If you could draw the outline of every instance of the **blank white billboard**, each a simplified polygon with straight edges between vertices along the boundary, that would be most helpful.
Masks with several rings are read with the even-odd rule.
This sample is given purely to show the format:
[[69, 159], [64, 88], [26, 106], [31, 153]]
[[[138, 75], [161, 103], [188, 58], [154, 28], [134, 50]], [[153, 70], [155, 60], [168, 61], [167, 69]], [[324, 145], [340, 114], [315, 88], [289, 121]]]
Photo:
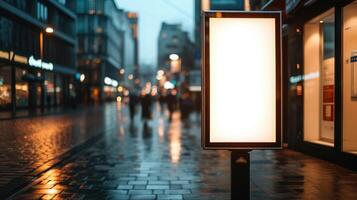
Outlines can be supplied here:
[[251, 18], [247, 17], [209, 17], [208, 22], [209, 39], [205, 38], [209, 44], [209, 53], [206, 58], [207, 62], [204, 67], [209, 69], [203, 71], [210, 72], [205, 74], [205, 78], [208, 78], [209, 82], [206, 86], [206, 93], [204, 98], [210, 98], [205, 101], [206, 110], [204, 118], [209, 116], [209, 124], [205, 124], [206, 134], [209, 133], [209, 139], [205, 142], [210, 144], [219, 143], [237, 143], [237, 146], [228, 146], [240, 148], [239, 143], [267, 143], [274, 144], [266, 146], [279, 146], [280, 135], [280, 123], [277, 123], [277, 112], [280, 112], [279, 104], [277, 100], [280, 96], [277, 85], [280, 81], [280, 71], [280, 63], [277, 48], [280, 48], [280, 33], [276, 34], [278, 24], [275, 17], [255, 17]]

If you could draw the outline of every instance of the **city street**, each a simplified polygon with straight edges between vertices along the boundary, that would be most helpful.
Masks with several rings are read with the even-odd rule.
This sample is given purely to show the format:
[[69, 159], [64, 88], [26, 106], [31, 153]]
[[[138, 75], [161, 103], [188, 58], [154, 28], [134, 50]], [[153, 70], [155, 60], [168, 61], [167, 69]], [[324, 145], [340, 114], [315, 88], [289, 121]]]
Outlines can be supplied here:
[[357, 200], [357, 0], [179, 0], [77, 0], [0, 0], [0, 200], [80, 199], [149, 200], [171, 199], [176, 200], [287, 200]]
[[[179, 112], [175, 113], [171, 122], [169, 122], [167, 110], [161, 110], [158, 104], [154, 106], [153, 118], [145, 126], [140, 117], [140, 111], [136, 114], [134, 122], [130, 122], [127, 105], [112, 103], [99, 107], [87, 108], [64, 114], [1, 121], [0, 162], [1, 199], [11, 196], [9, 199], [230, 199], [230, 153], [226, 151], [214, 151], [202, 150], [200, 143], [200, 121], [198, 115], [193, 112], [188, 122], [181, 122]], [[357, 173], [327, 162], [289, 150], [279, 151], [251, 151], [251, 199], [357, 199]]]

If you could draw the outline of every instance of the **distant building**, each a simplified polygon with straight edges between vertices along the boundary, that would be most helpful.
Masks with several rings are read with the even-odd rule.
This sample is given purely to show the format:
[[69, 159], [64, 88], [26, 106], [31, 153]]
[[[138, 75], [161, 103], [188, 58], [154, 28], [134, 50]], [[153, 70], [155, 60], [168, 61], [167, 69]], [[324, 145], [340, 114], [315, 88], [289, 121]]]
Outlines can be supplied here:
[[140, 86], [143, 87], [144, 87], [147, 82], [153, 83], [155, 82], [155, 78], [156, 70], [152, 65], [148, 64], [141, 64], [140, 73], [140, 78], [139, 76], [140, 82]]
[[56, 107], [68, 104], [73, 100], [76, 94], [75, 89], [76, 58], [75, 54], [76, 40], [75, 29], [76, 15], [68, 7], [70, 6], [64, 0], [50, 1], [30, 0], [32, 1], [20, 1], [0, 0], [0, 111], [13, 111], [14, 113], [19, 110], [35, 110], [38, 108]]
[[138, 77], [140, 72], [139, 59], [139, 51], [138, 34], [138, 14], [134, 12], [129, 12], [128, 11], [127, 16], [129, 20], [132, 35], [134, 42], [134, 77]]
[[172, 24], [162, 23], [158, 41], [158, 69], [163, 69], [167, 71], [172, 71], [171, 66], [171, 62], [170, 58], [169, 58], [171, 54], [175, 54], [179, 56], [180, 62], [180, 71], [186, 71], [194, 66], [193, 60], [193, 56], [194, 44], [189, 40], [188, 33], [182, 30], [181, 24]]
[[[137, 62], [137, 38], [133, 31], [135, 30], [132, 27], [132, 22], [129, 17], [129, 13], [126, 12], [120, 9], [121, 13], [119, 22], [120, 24], [120, 30], [121, 34], [122, 48], [120, 49], [121, 53], [122, 60], [121, 63], [121, 70], [124, 69], [124, 73], [121, 73], [120, 80], [120, 84], [127, 87], [133, 87], [138, 60]], [[130, 13], [130, 17], [138, 16], [134, 13]]]
[[71, 1], [78, 18], [77, 27], [78, 49], [77, 53], [78, 63], [78, 69], [82, 75], [81, 89], [82, 97], [84, 102], [102, 102], [105, 100], [113, 100], [118, 95], [117, 88], [121, 82], [125, 84], [128, 73], [132, 70], [134, 63], [133, 58], [129, 57], [134, 55], [134, 42], [132, 36], [129, 22], [126, 13], [122, 10], [117, 8], [114, 0], [93, 1], [89, 0], [84, 0], [80, 1]]

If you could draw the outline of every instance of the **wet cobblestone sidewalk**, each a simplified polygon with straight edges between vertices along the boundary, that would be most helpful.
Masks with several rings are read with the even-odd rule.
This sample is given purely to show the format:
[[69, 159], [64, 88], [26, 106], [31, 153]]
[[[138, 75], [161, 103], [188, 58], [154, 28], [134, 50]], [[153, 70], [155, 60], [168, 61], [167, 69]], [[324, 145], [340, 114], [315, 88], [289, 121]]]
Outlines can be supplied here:
[[62, 115], [42, 116], [9, 120], [0, 120], [0, 199], [13, 189], [25, 183], [33, 178], [38, 174], [47, 169], [57, 162], [60, 156], [74, 147], [86, 141], [99, 133], [109, 127], [104, 127], [103, 116], [109, 108], [108, 105], [103, 107], [94, 107], [86, 109], [82, 109], [74, 110], [71, 114], [67, 113]]
[[[102, 122], [102, 129], [106, 130], [94, 144], [73, 154], [37, 178], [28, 186], [14, 195], [11, 199], [186, 199], [230, 199], [230, 153], [226, 151], [203, 151], [200, 146], [200, 133], [199, 120], [193, 117], [188, 123], [184, 123], [179, 120], [179, 113], [175, 114], [172, 123], [168, 122], [167, 115], [156, 108], [153, 119], [146, 126], [138, 116], [132, 124], [128, 118], [126, 107], [118, 107], [111, 105], [110, 109], [95, 117]], [[279, 151], [251, 151], [251, 199], [357, 199], [357, 173], [327, 162], [289, 150]]]

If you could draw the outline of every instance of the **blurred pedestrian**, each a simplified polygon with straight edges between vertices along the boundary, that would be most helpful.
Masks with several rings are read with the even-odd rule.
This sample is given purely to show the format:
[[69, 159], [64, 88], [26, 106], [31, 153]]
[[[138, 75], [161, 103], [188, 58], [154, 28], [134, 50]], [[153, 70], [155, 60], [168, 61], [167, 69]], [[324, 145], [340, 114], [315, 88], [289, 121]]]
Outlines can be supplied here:
[[166, 96], [162, 93], [160, 94], [158, 99], [160, 104], [160, 109], [162, 113], [164, 111], [164, 107], [166, 100]]
[[142, 114], [142, 118], [146, 124], [146, 121], [151, 119], [152, 115], [151, 113], [152, 101], [150, 93], [148, 93], [141, 97]]
[[169, 113], [169, 121], [173, 120], [172, 119], [173, 112], [175, 111], [177, 104], [177, 99], [176, 94], [177, 94], [176, 90], [169, 90], [168, 95], [166, 97], [166, 102], [168, 107]]
[[136, 111], [136, 107], [139, 100], [138, 101], [138, 96], [136, 95], [134, 91], [132, 91], [131, 93], [130, 91], [129, 98], [129, 107], [130, 117], [131, 121], [133, 121]]
[[188, 92], [184, 92], [180, 99], [180, 108], [181, 116], [181, 120], [186, 121], [188, 119], [193, 107], [193, 103]]
[[49, 95], [48, 94], [46, 98], [47, 106], [51, 106], [51, 96]]

